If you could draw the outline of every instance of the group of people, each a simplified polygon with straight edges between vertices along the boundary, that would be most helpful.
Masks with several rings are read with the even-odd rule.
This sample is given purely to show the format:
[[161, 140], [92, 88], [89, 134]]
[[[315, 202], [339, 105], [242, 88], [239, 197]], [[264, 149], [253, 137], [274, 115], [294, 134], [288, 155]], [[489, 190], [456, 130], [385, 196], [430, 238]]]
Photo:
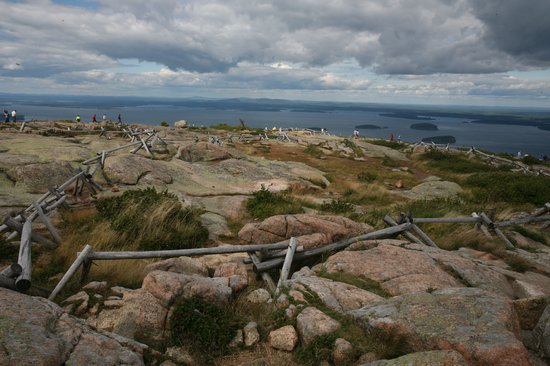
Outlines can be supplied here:
[[[78, 123], [82, 122], [81, 121], [81, 117], [82, 116], [78, 115], [75, 117], [75, 121]], [[92, 118], [92, 122], [95, 123], [97, 123], [97, 115], [95, 114], [93, 114]], [[102, 122], [106, 122], [107, 120], [107, 116], [108, 115], [104, 114], [102, 116]], [[118, 118], [117, 116], [118, 122], [120, 124], [122, 124], [122, 121], [121, 114], [118, 114]]]
[[10, 122], [10, 115], [11, 117], [12, 122], [17, 122], [17, 112], [18, 111], [14, 110], [10, 113], [8, 110], [4, 110], [3, 113], [4, 118], [4, 122], [6, 123]]

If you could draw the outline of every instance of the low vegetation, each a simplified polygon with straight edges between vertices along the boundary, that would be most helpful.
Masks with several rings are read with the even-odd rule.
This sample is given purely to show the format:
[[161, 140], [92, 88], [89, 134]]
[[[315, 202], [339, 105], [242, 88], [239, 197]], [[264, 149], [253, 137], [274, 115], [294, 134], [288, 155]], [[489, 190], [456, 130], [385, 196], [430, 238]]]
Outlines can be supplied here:
[[229, 344], [235, 335], [238, 329], [240, 329], [245, 325], [242, 319], [238, 317], [230, 306], [223, 306], [203, 299], [199, 297], [192, 297], [183, 300], [174, 306], [174, 310], [171, 319], [171, 346], [182, 346], [189, 347], [191, 343], [193, 349], [201, 350], [199, 357], [203, 358], [203, 363], [211, 363], [214, 359], [227, 353]]
[[442, 171], [460, 174], [476, 173], [485, 172], [489, 170], [508, 169], [507, 167], [497, 168], [492, 167], [485, 163], [475, 160], [468, 159], [461, 155], [454, 153], [443, 152], [438, 150], [430, 150], [422, 154], [421, 158], [427, 161], [428, 166]]
[[275, 193], [262, 186], [260, 190], [253, 193], [253, 196], [246, 203], [246, 209], [250, 216], [256, 219], [264, 219], [271, 216], [285, 214], [292, 214], [303, 213], [303, 209], [301, 204], [282, 193]]
[[464, 181], [465, 185], [471, 189], [473, 193], [473, 199], [481, 204], [485, 203], [504, 202], [514, 204], [521, 204], [528, 203], [536, 206], [550, 201], [549, 179], [542, 176], [525, 175], [512, 172], [483, 172], [469, 177]]
[[163, 250], [193, 248], [202, 246], [208, 238], [208, 231], [201, 225], [199, 217], [199, 211], [189, 208], [183, 208], [176, 196], [166, 191], [158, 193], [153, 187], [142, 190], [125, 191], [122, 195], [99, 200], [96, 206], [100, 220], [106, 221], [115, 232], [119, 234], [119, 240], [134, 242], [135, 246], [140, 250]]

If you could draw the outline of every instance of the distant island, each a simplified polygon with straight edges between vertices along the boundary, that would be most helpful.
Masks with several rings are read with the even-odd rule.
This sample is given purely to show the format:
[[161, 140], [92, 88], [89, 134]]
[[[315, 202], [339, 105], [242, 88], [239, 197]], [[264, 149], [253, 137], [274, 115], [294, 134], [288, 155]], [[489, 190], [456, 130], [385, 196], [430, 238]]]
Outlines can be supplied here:
[[410, 128], [413, 129], [417, 130], [436, 131], [438, 130], [438, 128], [435, 124], [429, 123], [417, 123], [411, 125]]
[[437, 136], [427, 137], [422, 139], [422, 142], [428, 143], [443, 144], [451, 144], [456, 142], [456, 138], [454, 136], [444, 135], [442, 136]]
[[354, 127], [357, 129], [378, 129], [387, 128], [385, 127], [381, 127], [377, 125], [369, 124], [361, 124], [363, 125], [358, 125]]
[[416, 113], [404, 112], [392, 112], [388, 113], [382, 113], [378, 115], [385, 117], [398, 118], [416, 120], [434, 120], [436, 119], [431, 117], [425, 116], [420, 116]]

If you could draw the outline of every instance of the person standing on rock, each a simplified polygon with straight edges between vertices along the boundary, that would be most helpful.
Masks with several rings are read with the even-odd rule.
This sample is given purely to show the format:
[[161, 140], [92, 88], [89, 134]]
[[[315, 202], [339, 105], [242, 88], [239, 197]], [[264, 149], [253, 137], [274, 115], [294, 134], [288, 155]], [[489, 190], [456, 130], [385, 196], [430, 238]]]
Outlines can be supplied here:
[[97, 123], [96, 115], [95, 113], [92, 117], [92, 122]]
[[353, 133], [355, 139], [356, 137], [356, 139], [359, 138], [359, 132], [356, 128]]
[[5, 123], [9, 123], [9, 112], [6, 110], [4, 110], [3, 113]]
[[80, 115], [77, 115], [75, 119], [77, 123], [80, 123], [81, 119]]
[[122, 124], [121, 115], [119, 112], [118, 117], [118, 123], [121, 124]]
[[11, 112], [12, 120], [15, 123], [17, 120], [17, 112], [18, 111], [14, 110]]

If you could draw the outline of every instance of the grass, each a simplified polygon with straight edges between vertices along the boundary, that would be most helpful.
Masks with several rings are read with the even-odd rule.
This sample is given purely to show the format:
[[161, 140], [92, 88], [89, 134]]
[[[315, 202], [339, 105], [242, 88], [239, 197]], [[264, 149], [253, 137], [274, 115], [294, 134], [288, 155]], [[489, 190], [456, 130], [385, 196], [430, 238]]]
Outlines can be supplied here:
[[409, 353], [405, 337], [398, 335], [393, 331], [384, 331], [373, 329], [365, 330], [361, 322], [348, 315], [339, 313], [327, 307], [313, 291], [307, 291], [303, 294], [309, 305], [316, 307], [327, 315], [341, 323], [341, 328], [333, 333], [324, 335], [315, 339], [308, 347], [299, 346], [294, 353], [296, 361], [304, 365], [319, 365], [324, 361], [331, 362], [331, 352], [336, 338], [344, 338], [354, 346], [349, 358], [350, 365], [362, 355], [368, 352], [374, 352], [380, 359], [387, 358], [394, 358]]
[[308, 144], [308, 145], [303, 151], [303, 152], [316, 158], [320, 158], [324, 156], [324, 154], [322, 150], [317, 146], [316, 145]]
[[525, 237], [546, 245], [550, 245], [548, 238], [541, 232], [529, 229], [524, 226], [520, 225], [515, 225], [510, 229], [514, 231], [515, 231]]
[[379, 283], [368, 278], [355, 276], [351, 274], [344, 272], [340, 272], [328, 273], [323, 265], [320, 271], [317, 272], [317, 276], [325, 278], [338, 282], [346, 283], [378, 295], [385, 298], [389, 298], [390, 296], [380, 285]]
[[341, 214], [348, 213], [352, 212], [354, 208], [352, 203], [344, 199], [338, 199], [336, 200], [332, 200], [329, 202], [324, 203], [319, 206], [320, 210], [326, 212]]
[[[51, 286], [56, 284], [47, 280], [52, 276], [65, 271], [74, 260], [77, 252], [82, 250], [86, 244], [90, 244], [95, 251], [102, 251], [180, 249], [204, 246], [208, 238], [208, 233], [199, 220], [199, 211], [182, 207], [177, 197], [166, 192], [158, 192], [150, 188], [145, 190], [127, 191], [121, 195], [99, 200], [97, 207], [81, 210], [61, 211], [61, 221], [58, 227], [64, 240], [54, 252], [40, 252], [37, 256], [33, 271], [41, 285]], [[139, 287], [143, 278], [143, 268], [151, 261], [143, 260], [127, 260], [123, 261], [96, 261], [91, 269], [89, 280], [104, 280], [122, 286], [132, 288]], [[68, 293], [78, 287], [77, 279], [73, 279], [64, 293]]]
[[200, 224], [199, 211], [189, 208], [183, 208], [176, 196], [167, 192], [157, 192], [153, 187], [142, 190], [125, 191], [122, 195], [100, 200], [96, 205], [100, 219], [110, 222], [110, 227], [122, 237], [135, 242], [138, 249], [143, 250], [163, 250], [193, 248], [201, 246], [205, 243], [208, 237], [208, 231]]
[[495, 168], [482, 162], [468, 159], [461, 155], [439, 151], [440, 150], [429, 150], [421, 155], [421, 159], [426, 160], [429, 167], [435, 168], [442, 171], [460, 174], [464, 174], [484, 172], [491, 170], [496, 170], [509, 169], [505, 167], [499, 168]]
[[465, 180], [465, 185], [472, 189], [473, 195], [473, 199], [481, 204], [495, 202], [504, 202], [514, 204], [520, 204], [529, 203], [535, 205], [539, 205], [550, 200], [550, 187], [548, 178], [537, 176], [527, 175], [511, 172], [485, 172], [470, 176]]
[[263, 186], [262, 186], [260, 190], [253, 193], [253, 197], [246, 201], [246, 210], [254, 219], [264, 219], [275, 215], [303, 213], [302, 205], [298, 202], [291, 199], [285, 195], [280, 193], [273, 193]]
[[364, 172], [360, 172], [357, 176], [357, 180], [364, 183], [371, 183], [375, 181], [379, 178], [377, 174], [369, 171], [362, 171]]

